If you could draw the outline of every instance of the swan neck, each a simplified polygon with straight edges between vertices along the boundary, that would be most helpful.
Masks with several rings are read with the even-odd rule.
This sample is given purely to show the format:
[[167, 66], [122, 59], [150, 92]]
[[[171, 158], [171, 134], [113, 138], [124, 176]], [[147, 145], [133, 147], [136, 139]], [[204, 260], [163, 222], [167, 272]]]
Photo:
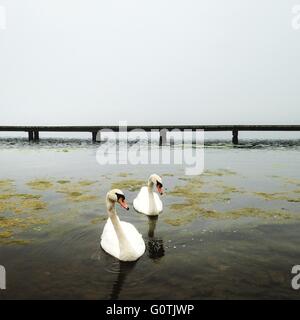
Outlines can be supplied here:
[[117, 237], [119, 241], [120, 249], [121, 253], [124, 249], [125, 251], [129, 245], [128, 241], [122, 227], [120, 223], [120, 221], [116, 212], [115, 205], [115, 203], [109, 200], [107, 200], [107, 204], [108, 214], [111, 221], [115, 230]]

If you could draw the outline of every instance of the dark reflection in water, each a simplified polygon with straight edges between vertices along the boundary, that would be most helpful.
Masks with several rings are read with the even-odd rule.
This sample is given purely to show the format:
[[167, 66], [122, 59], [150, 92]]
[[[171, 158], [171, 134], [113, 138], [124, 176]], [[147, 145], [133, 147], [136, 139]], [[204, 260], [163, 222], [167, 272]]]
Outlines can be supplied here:
[[150, 259], [156, 260], [161, 258], [165, 255], [164, 244], [162, 239], [156, 238], [154, 234], [155, 232], [156, 225], [158, 220], [158, 216], [148, 216], [148, 231], [147, 248], [147, 252]]
[[119, 270], [117, 272], [118, 275], [116, 280], [113, 284], [112, 290], [110, 296], [110, 300], [118, 300], [119, 298], [119, 296], [122, 291], [124, 283], [126, 279], [129, 274], [134, 268], [136, 264], [136, 262], [128, 262], [118, 261], [119, 266]]

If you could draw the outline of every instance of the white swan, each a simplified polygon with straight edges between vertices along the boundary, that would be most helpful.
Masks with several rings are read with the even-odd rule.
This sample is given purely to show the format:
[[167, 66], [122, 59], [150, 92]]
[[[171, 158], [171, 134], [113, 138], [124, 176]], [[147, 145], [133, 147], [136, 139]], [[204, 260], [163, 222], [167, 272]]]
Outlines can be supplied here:
[[149, 178], [148, 182], [148, 186], [146, 186], [142, 187], [139, 193], [133, 202], [133, 205], [136, 211], [143, 213], [147, 215], [158, 215], [163, 209], [163, 205], [157, 193], [153, 192], [153, 186], [155, 185], [158, 191], [161, 195], [163, 194], [163, 190], [162, 179], [156, 174], [152, 174]]
[[121, 221], [117, 215], [115, 207], [115, 203], [118, 202], [121, 206], [127, 210], [130, 210], [125, 200], [124, 194], [121, 190], [117, 189], [113, 189], [107, 193], [106, 200], [107, 208], [109, 217], [104, 227], [103, 232], [101, 238], [101, 247], [108, 253], [118, 259], [122, 261], [135, 261], [144, 254], [145, 250], [145, 244], [141, 234], [137, 230], [132, 224], [125, 222]]

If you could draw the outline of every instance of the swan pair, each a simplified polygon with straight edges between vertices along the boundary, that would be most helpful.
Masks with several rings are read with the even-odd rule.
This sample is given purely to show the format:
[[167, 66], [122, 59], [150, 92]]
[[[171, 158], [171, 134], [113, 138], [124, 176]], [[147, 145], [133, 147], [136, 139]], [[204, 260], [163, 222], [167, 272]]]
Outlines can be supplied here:
[[[145, 244], [142, 236], [132, 224], [120, 220], [116, 212], [115, 204], [118, 203], [123, 209], [130, 210], [126, 202], [124, 193], [118, 189], [113, 189], [107, 193], [106, 200], [107, 209], [109, 217], [104, 227], [101, 239], [101, 247], [109, 254], [122, 261], [135, 261], [143, 255], [145, 251]], [[163, 207], [162, 203], [157, 193], [153, 192], [153, 187], [155, 185], [159, 193], [163, 195], [163, 189], [162, 180], [158, 175], [154, 174], [149, 177], [148, 186], [142, 187], [139, 193], [133, 203], [135, 209], [139, 212], [153, 216], [157, 215], [162, 211]]]

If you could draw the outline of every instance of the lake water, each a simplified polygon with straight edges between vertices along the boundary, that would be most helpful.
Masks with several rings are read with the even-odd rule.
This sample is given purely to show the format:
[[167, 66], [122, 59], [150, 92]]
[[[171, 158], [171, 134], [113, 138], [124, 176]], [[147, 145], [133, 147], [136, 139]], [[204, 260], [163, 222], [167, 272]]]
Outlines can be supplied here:
[[[30, 144], [24, 139], [2, 139], [0, 151], [0, 264], [6, 268], [7, 278], [7, 290], [0, 290], [0, 299], [223, 299], [243, 299], [296, 299], [300, 298], [300, 292], [291, 288], [292, 267], [300, 263], [300, 140], [243, 140], [238, 147], [221, 140], [206, 141], [204, 152], [205, 172], [198, 176], [186, 176], [183, 167], [178, 165], [99, 165], [96, 160], [97, 145], [84, 140], [43, 139], [37, 144]], [[136, 263], [122, 263], [105, 253], [100, 246], [100, 238], [107, 216], [104, 195], [114, 186], [123, 190], [131, 208], [128, 212], [117, 208], [120, 219], [132, 223], [143, 236], [147, 248], [145, 253]], [[167, 193], [162, 197], [164, 211], [156, 220], [133, 211], [132, 202], [139, 189], [153, 172], [161, 175]]]

